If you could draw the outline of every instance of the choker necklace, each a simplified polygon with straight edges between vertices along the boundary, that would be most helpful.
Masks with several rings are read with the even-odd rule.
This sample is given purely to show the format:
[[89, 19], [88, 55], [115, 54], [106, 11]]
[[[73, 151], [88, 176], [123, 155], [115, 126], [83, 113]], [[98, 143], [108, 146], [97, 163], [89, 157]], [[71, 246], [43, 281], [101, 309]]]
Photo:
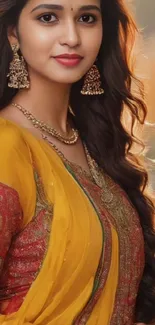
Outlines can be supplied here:
[[12, 107], [13, 106], [20, 110], [28, 120], [30, 120], [34, 127], [38, 129], [42, 132], [54, 137], [60, 141], [66, 144], [71, 145], [76, 143], [79, 137], [79, 134], [77, 129], [71, 128], [71, 133], [70, 131], [67, 135], [63, 135], [55, 129], [42, 121], [39, 121], [41, 120], [35, 118], [32, 113], [31, 113], [20, 105], [16, 103], [12, 103]]

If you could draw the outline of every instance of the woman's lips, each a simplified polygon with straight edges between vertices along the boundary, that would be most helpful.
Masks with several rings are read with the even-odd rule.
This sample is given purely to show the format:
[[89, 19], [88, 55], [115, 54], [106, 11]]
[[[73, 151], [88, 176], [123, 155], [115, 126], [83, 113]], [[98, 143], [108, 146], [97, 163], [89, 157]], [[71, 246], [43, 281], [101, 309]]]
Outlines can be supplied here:
[[62, 55], [54, 57], [57, 62], [65, 66], [69, 67], [73, 67], [77, 65], [81, 62], [82, 58], [83, 57], [79, 56], [72, 54], [74, 55]]

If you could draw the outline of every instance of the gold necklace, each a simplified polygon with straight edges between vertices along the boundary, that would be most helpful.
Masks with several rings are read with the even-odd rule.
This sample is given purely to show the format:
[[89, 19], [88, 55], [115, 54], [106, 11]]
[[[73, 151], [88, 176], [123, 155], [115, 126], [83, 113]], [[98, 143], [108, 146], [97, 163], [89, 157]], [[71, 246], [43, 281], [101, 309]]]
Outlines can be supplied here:
[[30, 120], [34, 127], [38, 129], [42, 132], [47, 133], [45, 134], [51, 135], [56, 138], [60, 141], [66, 144], [71, 145], [76, 143], [79, 137], [79, 134], [77, 129], [71, 128], [71, 136], [70, 134], [64, 135], [60, 134], [58, 131], [47, 124], [35, 118], [32, 113], [31, 113], [20, 105], [16, 103], [12, 103], [12, 107], [13, 106], [20, 110], [28, 120]]

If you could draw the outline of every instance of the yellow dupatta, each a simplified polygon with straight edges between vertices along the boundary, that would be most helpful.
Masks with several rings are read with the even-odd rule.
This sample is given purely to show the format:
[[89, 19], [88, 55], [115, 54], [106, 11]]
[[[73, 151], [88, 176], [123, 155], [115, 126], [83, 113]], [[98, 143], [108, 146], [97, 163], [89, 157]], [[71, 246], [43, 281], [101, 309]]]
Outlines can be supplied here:
[[[76, 319], [84, 308], [92, 294], [96, 274], [102, 250], [102, 246], [104, 239], [99, 219], [95, 210], [84, 192], [72, 176], [66, 169], [62, 161], [52, 148], [43, 141], [39, 141], [27, 131], [4, 119], [0, 119], [0, 147], [1, 151], [0, 168], [0, 182], [4, 183], [14, 188], [19, 194], [21, 204], [23, 209], [24, 215], [23, 227], [26, 227], [33, 217], [36, 203], [36, 185], [34, 179], [34, 168], [41, 180], [47, 202], [50, 208], [49, 213], [53, 210], [53, 214], [48, 249], [40, 271], [36, 279], [32, 285], [22, 305], [18, 311], [10, 315], [0, 315], [0, 324], [5, 325], [61, 325], [82, 324], [76, 323]], [[94, 307], [88, 319], [86, 324], [91, 325], [108, 325], [112, 315], [118, 278], [118, 240], [116, 232], [111, 225], [112, 243], [112, 251], [110, 269], [105, 285], [99, 300]], [[38, 182], [38, 189], [41, 183]]]

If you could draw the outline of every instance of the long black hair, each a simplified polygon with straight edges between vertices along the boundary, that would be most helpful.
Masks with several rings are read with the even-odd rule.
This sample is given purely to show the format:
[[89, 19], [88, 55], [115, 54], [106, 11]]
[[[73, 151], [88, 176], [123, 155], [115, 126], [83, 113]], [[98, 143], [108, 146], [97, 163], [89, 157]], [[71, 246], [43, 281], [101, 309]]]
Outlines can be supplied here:
[[[83, 139], [86, 143], [92, 156], [97, 162], [126, 192], [138, 212], [144, 236], [145, 244], [145, 267], [142, 279], [140, 285], [137, 298], [135, 321], [138, 322], [150, 323], [155, 317], [155, 235], [153, 227], [154, 207], [152, 203], [144, 193], [148, 180], [147, 173], [130, 151], [135, 140], [133, 133], [133, 127], [136, 120], [143, 125], [146, 115], [146, 107], [142, 97], [136, 97], [131, 90], [132, 81], [136, 80], [130, 67], [130, 53], [134, 42], [134, 38], [137, 31], [134, 23], [123, 3], [123, 0], [101, 0], [101, 5], [103, 21], [103, 40], [98, 57], [97, 65], [101, 75], [102, 84], [105, 91], [104, 95], [91, 97], [87, 96], [82, 96], [80, 92], [83, 82], [83, 78], [72, 86], [70, 102], [75, 115], [75, 122]], [[12, 57], [12, 51], [7, 36], [7, 28], [12, 25], [17, 26], [19, 15], [28, 0], [0, 0], [0, 109], [9, 104], [17, 90], [9, 89], [7, 85], [7, 75]], [[132, 126], [130, 134], [123, 126], [122, 118], [124, 107], [129, 110], [132, 121]], [[139, 91], [142, 86], [138, 83]]]

